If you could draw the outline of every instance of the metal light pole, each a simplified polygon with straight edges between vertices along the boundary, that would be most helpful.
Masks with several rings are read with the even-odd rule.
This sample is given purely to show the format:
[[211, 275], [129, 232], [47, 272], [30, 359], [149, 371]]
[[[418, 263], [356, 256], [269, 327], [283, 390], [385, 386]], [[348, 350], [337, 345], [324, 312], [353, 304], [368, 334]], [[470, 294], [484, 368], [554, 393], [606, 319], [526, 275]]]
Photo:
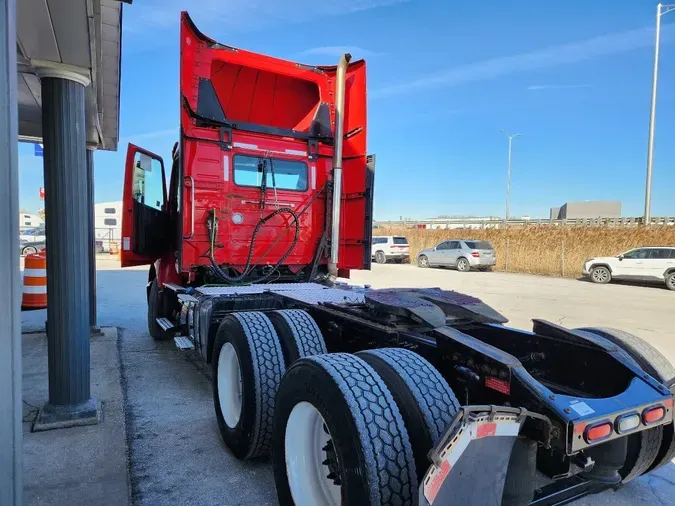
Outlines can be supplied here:
[[500, 131], [508, 137], [508, 157], [507, 176], [506, 199], [505, 226], [507, 225], [510, 215], [510, 193], [511, 171], [512, 143], [512, 140], [522, 135], [518, 134], [509, 135], [506, 131], [502, 130]]
[[644, 223], [649, 224], [651, 220], [651, 190], [653, 159], [654, 137], [657, 90], [659, 52], [660, 40], [661, 16], [675, 10], [675, 4], [665, 5], [659, 3], [657, 6], [655, 43], [654, 62], [652, 90], [651, 99], [648, 147], [647, 167], [646, 176], [645, 199]]

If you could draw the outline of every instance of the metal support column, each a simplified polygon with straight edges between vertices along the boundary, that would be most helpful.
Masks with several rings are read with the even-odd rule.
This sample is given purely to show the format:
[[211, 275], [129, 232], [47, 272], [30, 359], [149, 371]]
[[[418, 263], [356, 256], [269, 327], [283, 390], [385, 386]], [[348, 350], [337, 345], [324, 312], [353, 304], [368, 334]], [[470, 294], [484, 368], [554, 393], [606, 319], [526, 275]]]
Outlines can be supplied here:
[[44, 148], [47, 261], [49, 402], [40, 411], [33, 430], [44, 430], [98, 422], [97, 404], [90, 394], [90, 349], [89, 272], [88, 265], [90, 248], [88, 181], [85, 130], [85, 88], [89, 83], [88, 77], [66, 70], [48, 68], [38, 70], [42, 88], [42, 115]]
[[18, 167], [17, 146], [18, 142], [16, 18], [15, 0], [0, 0], [0, 277], [4, 285], [0, 293], [0, 505], [22, 505], [22, 374], [21, 357], [19, 252], [17, 231], [19, 226]]
[[93, 335], [100, 334], [101, 330], [97, 323], [96, 279], [96, 252], [95, 237], [94, 176], [94, 156], [95, 148], [88, 146], [86, 151], [87, 169], [87, 187], [89, 227], [89, 259], [88, 263], [89, 269], [89, 316], [90, 333]]

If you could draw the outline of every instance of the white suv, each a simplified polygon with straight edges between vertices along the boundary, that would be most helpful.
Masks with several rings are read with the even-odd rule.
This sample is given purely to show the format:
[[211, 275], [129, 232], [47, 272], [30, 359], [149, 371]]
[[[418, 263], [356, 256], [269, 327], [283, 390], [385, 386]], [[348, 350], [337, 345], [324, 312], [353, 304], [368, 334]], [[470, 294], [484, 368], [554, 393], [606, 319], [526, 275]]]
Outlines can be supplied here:
[[615, 257], [602, 257], [589, 259], [584, 262], [583, 273], [596, 283], [607, 283], [613, 279], [632, 279], [648, 281], [663, 281], [669, 289], [675, 290], [675, 247], [644, 247], [630, 250]]
[[376, 236], [372, 237], [371, 256], [377, 263], [383, 264], [392, 259], [397, 263], [405, 262], [409, 264], [409, 257], [410, 253], [407, 238], [400, 236]]

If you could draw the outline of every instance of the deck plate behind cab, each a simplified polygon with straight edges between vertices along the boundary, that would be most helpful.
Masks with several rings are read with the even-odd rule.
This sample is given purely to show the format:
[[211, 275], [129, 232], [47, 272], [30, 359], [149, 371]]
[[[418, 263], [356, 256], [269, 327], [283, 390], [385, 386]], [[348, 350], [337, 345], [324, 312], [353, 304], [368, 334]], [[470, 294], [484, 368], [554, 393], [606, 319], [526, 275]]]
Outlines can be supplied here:
[[504, 323], [508, 321], [505, 317], [477, 298], [459, 292], [442, 290], [438, 288], [419, 289], [413, 288], [399, 288], [395, 289], [375, 290], [366, 292], [366, 303], [370, 305], [377, 310], [411, 317], [416, 320], [420, 320], [434, 328], [445, 326], [448, 318], [458, 320], [469, 320], [484, 323]]

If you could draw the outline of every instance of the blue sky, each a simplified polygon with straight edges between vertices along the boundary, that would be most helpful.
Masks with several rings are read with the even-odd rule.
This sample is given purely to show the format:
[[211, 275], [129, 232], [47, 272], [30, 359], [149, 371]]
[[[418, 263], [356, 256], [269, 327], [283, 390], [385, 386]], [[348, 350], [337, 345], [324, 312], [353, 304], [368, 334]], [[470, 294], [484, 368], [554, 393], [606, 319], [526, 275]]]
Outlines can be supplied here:
[[[347, 0], [338, 3], [307, 0], [199, 0], [148, 0], [124, 6], [120, 148], [117, 153], [96, 152], [96, 202], [120, 200], [126, 144], [131, 141], [168, 158], [178, 130], [178, 33], [180, 9], [188, 9], [200, 30], [223, 43], [311, 64], [334, 64], [345, 50], [368, 61], [369, 97], [369, 151], [377, 154], [375, 219], [421, 218], [439, 215], [504, 216], [507, 142], [500, 129], [523, 135], [514, 141], [512, 172], [511, 215], [548, 216], [548, 208], [573, 200], [622, 200], [624, 216], [639, 216], [643, 213], [647, 138], [653, 57], [655, 3], [639, 0], [538, 2], [536, 9], [530, 0], [493, 1]], [[652, 211], [653, 216], [675, 215], [675, 141], [675, 15], [663, 16]], [[39, 207], [38, 190], [42, 180], [42, 159], [33, 157], [33, 145], [20, 145], [21, 206], [33, 211]]]

